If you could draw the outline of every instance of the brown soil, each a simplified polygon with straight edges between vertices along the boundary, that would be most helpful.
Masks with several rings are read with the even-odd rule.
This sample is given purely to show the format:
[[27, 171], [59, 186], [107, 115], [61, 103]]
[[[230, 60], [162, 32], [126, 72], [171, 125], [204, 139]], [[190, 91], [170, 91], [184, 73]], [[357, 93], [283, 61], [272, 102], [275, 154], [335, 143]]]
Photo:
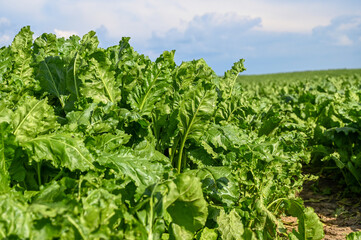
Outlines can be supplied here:
[[[316, 189], [314, 186], [314, 182], [306, 182], [302, 191], [299, 195], [304, 201], [306, 207], [312, 207], [315, 211], [324, 225], [325, 240], [338, 240], [345, 239], [346, 235], [352, 232], [361, 231], [361, 197], [341, 197], [342, 189], [334, 182], [320, 178]], [[292, 230], [292, 228], [297, 228], [297, 218], [291, 217], [285, 217], [281, 219], [288, 230]]]

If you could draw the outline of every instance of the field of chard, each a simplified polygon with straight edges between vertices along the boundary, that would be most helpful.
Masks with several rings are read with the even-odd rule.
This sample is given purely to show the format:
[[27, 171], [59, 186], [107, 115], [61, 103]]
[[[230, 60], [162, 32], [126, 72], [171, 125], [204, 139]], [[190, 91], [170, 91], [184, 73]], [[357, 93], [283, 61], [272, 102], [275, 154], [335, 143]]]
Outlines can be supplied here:
[[[59, 38], [52, 34], [44, 34], [34, 40], [30, 27], [23, 27], [10, 46], [0, 48], [0, 239], [196, 239], [201, 240], [232, 239], [320, 239], [324, 237], [323, 225], [313, 209], [305, 206], [298, 194], [302, 189], [303, 182], [321, 175], [334, 179], [343, 186], [346, 194], [361, 194], [361, 75], [355, 74], [314, 78], [254, 81], [238, 75], [245, 70], [243, 58], [221, 77], [216, 75], [203, 59], [175, 64], [173, 51], [166, 51], [154, 61], [136, 52], [129, 44], [129, 38], [123, 38], [118, 45], [102, 49], [93, 31], [81, 37]], [[298, 227], [288, 231], [281, 220], [282, 216], [298, 217]], [[351, 233], [347, 239], [358, 239], [360, 233]]]

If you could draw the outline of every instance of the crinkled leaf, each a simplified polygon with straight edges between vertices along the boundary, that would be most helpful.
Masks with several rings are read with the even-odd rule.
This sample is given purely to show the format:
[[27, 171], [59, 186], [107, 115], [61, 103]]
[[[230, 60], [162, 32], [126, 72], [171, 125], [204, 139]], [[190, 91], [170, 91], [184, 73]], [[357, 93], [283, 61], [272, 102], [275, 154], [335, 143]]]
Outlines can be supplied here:
[[202, 229], [200, 233], [197, 234], [196, 239], [199, 240], [217, 240], [218, 236], [217, 231], [214, 229], [210, 229], [207, 227], [206, 227]]
[[30, 25], [22, 28], [20, 32], [16, 35], [10, 47], [10, 49], [13, 61], [13, 68], [11, 74], [12, 78], [12, 82], [15, 81], [20, 81], [16, 84], [26, 85], [30, 85], [28, 84], [34, 83], [33, 72], [33, 68], [31, 67], [32, 59], [33, 32], [30, 29]]
[[56, 167], [66, 167], [72, 171], [77, 170], [85, 171], [94, 168], [93, 163], [94, 159], [93, 157], [84, 145], [83, 140], [74, 134], [60, 133], [57, 134], [43, 135], [32, 139], [25, 142], [21, 145], [26, 149], [32, 161], [40, 162], [43, 160], [49, 160]]
[[69, 93], [66, 88], [65, 71], [64, 66], [64, 62], [58, 57], [46, 57], [45, 60], [39, 63], [39, 68], [37, 76], [37, 79], [39, 79], [42, 88], [49, 93], [57, 97], [64, 108], [65, 104], [65, 99]]
[[[203, 196], [201, 184], [198, 178], [185, 174], [181, 174], [172, 182], [170, 183], [169, 189], [173, 189], [164, 200], [164, 205], [172, 220], [170, 227], [170, 239], [192, 239], [196, 232], [205, 225], [208, 213], [207, 204]], [[171, 186], [175, 183], [176, 188]]]
[[0, 50], [0, 84], [3, 83], [4, 79], [4, 76], [7, 72], [9, 68], [10, 70], [11, 64], [10, 47], [1, 47]]
[[36, 62], [40, 62], [44, 60], [47, 57], [53, 56], [57, 56], [58, 54], [58, 40], [55, 34], [49, 33], [51, 34], [45, 33], [43, 33], [43, 34], [34, 40], [33, 48], [33, 52], [35, 59]]
[[311, 207], [304, 208], [298, 201], [292, 200], [287, 200], [288, 208], [287, 210], [290, 215], [298, 218], [298, 232], [294, 230], [290, 234], [291, 238], [301, 240], [305, 240], [312, 239], [319, 240], [324, 238], [323, 224], [322, 224], [317, 215]]
[[5, 122], [0, 122], [0, 193], [6, 192], [9, 188], [9, 176], [10, 178], [9, 171], [8, 171], [14, 157], [17, 146], [16, 142], [15, 141], [15, 137], [12, 133], [12, 130], [9, 124]]
[[24, 97], [15, 111], [12, 118], [12, 125], [14, 132], [14, 134], [19, 142], [22, 143], [35, 137], [39, 135], [48, 133], [56, 129], [59, 125], [56, 120], [53, 108], [47, 104], [47, 99], [39, 100], [33, 97]]
[[240, 91], [236, 88], [236, 86], [237, 80], [240, 73], [246, 70], [244, 66], [244, 59], [241, 59], [237, 62], [235, 62], [231, 69], [225, 72], [224, 76], [220, 81], [220, 89], [222, 96], [224, 100], [231, 98], [233, 94], [235, 94]]
[[111, 64], [110, 60], [106, 57], [106, 53], [103, 51], [99, 51], [92, 54], [90, 59], [88, 60], [88, 64], [81, 69], [81, 73], [79, 73], [79, 78], [82, 82], [80, 89], [81, 94], [85, 97], [93, 99], [94, 102], [101, 102], [106, 103], [110, 102], [115, 103], [119, 101], [121, 97], [121, 92], [119, 87], [115, 79], [115, 72], [111, 68]]
[[[180, 135], [178, 140], [180, 145], [174, 144], [172, 151], [174, 152], [178, 149], [178, 153], [177, 168], [179, 173], [181, 171], [182, 163], [183, 151], [184, 151], [186, 142], [190, 138], [197, 140], [204, 132], [213, 115], [215, 109], [216, 95], [215, 91], [214, 86], [200, 83], [195, 87], [184, 94], [182, 101], [180, 103], [179, 113], [178, 117], [179, 119], [179, 123]], [[184, 161], [182, 165], [185, 165]]]
[[157, 103], [166, 95], [170, 88], [172, 83], [172, 78], [171, 74], [173, 69], [175, 65], [174, 60], [174, 51], [170, 52], [166, 51], [156, 60], [154, 64], [150, 64], [143, 74], [142, 78], [138, 79], [138, 83], [130, 93], [129, 92], [128, 101], [132, 108], [140, 112], [141, 115], [150, 115], [155, 108]]
[[231, 168], [227, 167], [210, 167], [200, 168], [202, 169], [192, 170], [186, 173], [192, 173], [200, 179], [202, 183], [202, 188], [205, 194], [211, 199], [217, 203], [221, 203], [226, 205], [230, 207], [236, 203], [239, 198], [239, 188], [238, 183], [232, 175]]
[[145, 158], [137, 156], [133, 151], [129, 149], [124, 148], [114, 154], [102, 154], [97, 161], [102, 165], [106, 167], [114, 170], [117, 178], [129, 178], [134, 182], [137, 187], [136, 192], [139, 194], [143, 194], [144, 190], [150, 185], [159, 182], [163, 178], [164, 170], [164, 165], [159, 162], [150, 160], [152, 158]]
[[361, 239], [361, 231], [357, 231], [359, 232], [353, 232], [349, 234], [346, 236], [346, 240], [357, 240]]
[[185, 94], [180, 104], [180, 110], [179, 114], [181, 134], [184, 139], [193, 138], [197, 139], [201, 136], [209, 121], [215, 109], [215, 105], [216, 95], [215, 89], [208, 85], [199, 84], [193, 89], [192, 89]]
[[2, 239], [6, 239], [11, 236], [16, 236], [21, 239], [25, 239], [31, 237], [32, 225], [32, 221], [31, 212], [27, 211], [28, 207], [26, 203], [19, 198], [19, 196], [9, 193], [0, 195], [0, 236]]
[[233, 208], [227, 215], [223, 209], [220, 211], [220, 215], [217, 218], [218, 228], [217, 228], [221, 235], [221, 239], [226, 240], [232, 240], [243, 239], [242, 235], [243, 235], [244, 231], [244, 227], [241, 219], [237, 212]]

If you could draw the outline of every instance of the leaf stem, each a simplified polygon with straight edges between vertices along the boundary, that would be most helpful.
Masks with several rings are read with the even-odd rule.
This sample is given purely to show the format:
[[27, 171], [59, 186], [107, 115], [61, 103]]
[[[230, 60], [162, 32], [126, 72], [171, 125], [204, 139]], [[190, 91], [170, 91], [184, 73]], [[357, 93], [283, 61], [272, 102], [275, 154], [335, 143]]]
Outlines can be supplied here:
[[37, 170], [38, 184], [40, 187], [42, 185], [41, 178], [41, 162], [37, 162]]

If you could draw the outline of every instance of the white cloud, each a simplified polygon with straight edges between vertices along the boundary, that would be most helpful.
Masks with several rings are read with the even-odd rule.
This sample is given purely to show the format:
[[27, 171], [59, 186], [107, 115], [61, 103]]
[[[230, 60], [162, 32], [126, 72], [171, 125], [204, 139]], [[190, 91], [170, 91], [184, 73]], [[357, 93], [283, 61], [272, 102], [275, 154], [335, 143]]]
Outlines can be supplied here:
[[217, 73], [221, 74], [240, 58], [246, 58], [247, 74], [259, 73], [308, 70], [334, 68], [360, 67], [361, 58], [358, 53], [361, 49], [361, 44], [355, 44], [360, 37], [361, 25], [355, 25], [347, 30], [339, 30], [340, 26], [347, 25], [355, 21], [356, 16], [350, 16], [335, 18], [328, 25], [314, 29], [311, 33], [304, 33], [265, 31], [259, 29], [263, 24], [263, 19], [244, 16], [234, 13], [227, 13], [223, 15], [218, 13], [209, 13], [192, 18], [184, 30], [172, 29], [164, 34], [156, 34], [143, 45], [136, 41], [137, 48], [143, 52], [151, 52], [153, 56], [158, 56], [165, 50], [177, 49], [175, 58], [178, 63], [194, 59], [204, 58], [207, 62]]
[[0, 25], [9, 25], [10, 24], [10, 20], [4, 17], [1, 17], [0, 20]]
[[61, 37], [68, 38], [73, 35], [78, 35], [77, 32], [73, 31], [67, 31], [56, 29], [54, 29], [54, 31], [57, 37]]
[[336, 37], [337, 40], [336, 45], [345, 46], [349, 46], [353, 45], [353, 41], [346, 35], [341, 35]]
[[330, 20], [338, 15], [345, 14], [357, 10], [344, 7], [345, 3], [324, 3], [320, 1], [311, 2], [307, 1], [297, 2], [293, 1], [267, 0], [248, 1], [244, 0], [226, 0], [222, 1], [216, 0], [184, 0], [180, 1], [158, 0], [141, 0], [123, 1], [109, 0], [105, 1], [95, 0], [63, 0], [57, 1], [35, 0], [30, 2], [26, 0], [8, 1], [0, 0], [3, 9], [10, 14], [17, 15], [31, 23], [50, 26], [59, 29], [72, 29], [81, 34], [99, 28], [102, 24], [107, 29], [110, 37], [118, 39], [123, 36], [130, 36], [134, 38], [149, 38], [154, 33], [163, 34], [172, 29], [184, 30], [189, 22], [196, 16], [200, 16], [210, 12], [219, 14], [224, 17], [227, 12], [236, 12], [240, 16], [249, 16], [253, 18], [262, 18], [262, 25], [256, 26], [260, 30], [264, 31], [291, 32], [310, 32], [314, 27], [329, 24]]
[[5, 45], [9, 43], [11, 38], [9, 35], [1, 35], [0, 38], [0, 47], [3, 45]]

